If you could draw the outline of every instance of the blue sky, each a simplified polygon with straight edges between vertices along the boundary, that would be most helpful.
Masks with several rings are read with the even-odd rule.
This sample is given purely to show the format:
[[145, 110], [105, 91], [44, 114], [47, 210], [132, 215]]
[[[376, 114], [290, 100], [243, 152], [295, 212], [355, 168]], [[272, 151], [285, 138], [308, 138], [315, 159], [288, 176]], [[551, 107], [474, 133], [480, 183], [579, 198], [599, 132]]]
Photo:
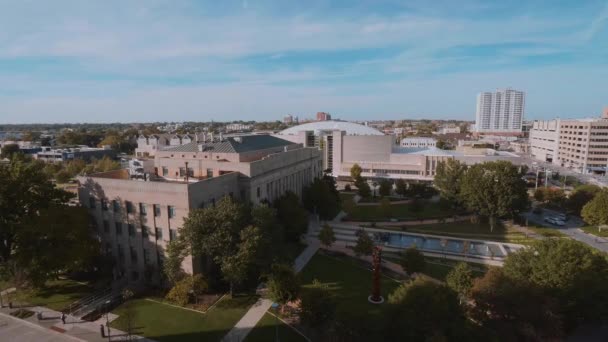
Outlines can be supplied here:
[[506, 87], [527, 91], [526, 117], [532, 119], [596, 116], [608, 102], [608, 1], [460, 1], [254, 1], [155, 1], [26, 1], [0, 0], [0, 123], [56, 122], [175, 121], [275, 120], [288, 113], [311, 118], [316, 111], [325, 111], [347, 120], [421, 118], [474, 119], [476, 93]]

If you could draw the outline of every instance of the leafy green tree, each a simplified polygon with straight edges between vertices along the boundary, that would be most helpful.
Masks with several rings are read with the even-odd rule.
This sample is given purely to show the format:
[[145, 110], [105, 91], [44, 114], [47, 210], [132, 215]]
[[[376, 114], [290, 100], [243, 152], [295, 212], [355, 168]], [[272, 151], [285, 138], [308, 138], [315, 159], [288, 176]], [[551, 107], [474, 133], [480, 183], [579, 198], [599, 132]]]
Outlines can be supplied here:
[[499, 268], [492, 267], [484, 276], [475, 280], [471, 289], [470, 295], [474, 305], [470, 307], [470, 315], [473, 320], [480, 323], [486, 328], [492, 330], [505, 341], [517, 341], [521, 340], [534, 341], [554, 340], [562, 336], [561, 318], [555, 305], [538, 287], [525, 281], [515, 280], [508, 276]]
[[19, 145], [15, 144], [5, 144], [1, 149], [0, 158], [6, 158], [10, 159], [16, 154], [21, 153]]
[[99, 244], [92, 236], [92, 226], [88, 212], [85, 208], [62, 205], [52, 205], [47, 208], [43, 208], [35, 215], [26, 219], [15, 236], [14, 242], [17, 246], [11, 257], [18, 267], [24, 271], [28, 280], [36, 287], [42, 287], [47, 280], [64, 271], [80, 271], [85, 269], [99, 253]]
[[309, 211], [318, 213], [322, 220], [331, 220], [339, 213], [341, 206], [339, 195], [337, 189], [333, 188], [331, 181], [325, 177], [322, 179], [317, 179], [308, 187], [304, 190], [303, 197], [303, 201], [305, 206]]
[[597, 193], [602, 189], [596, 185], [588, 184], [587, 184], [576, 187], [574, 190], [568, 197], [566, 204], [567, 208], [571, 211], [577, 215], [581, 215], [581, 211], [585, 204], [592, 200]]
[[467, 339], [467, 321], [458, 300], [456, 293], [446, 286], [422, 278], [418, 278], [412, 282], [399, 286], [388, 298], [389, 304], [385, 330], [385, 339], [392, 341], [458, 341]]
[[326, 285], [322, 284], [317, 280], [315, 279], [312, 286], [305, 289], [301, 295], [301, 311], [300, 316], [303, 322], [312, 327], [316, 328], [325, 326], [331, 322], [334, 316], [336, 307], [335, 301]]
[[358, 184], [358, 195], [364, 198], [369, 198], [371, 195], [371, 189], [367, 182], [363, 181]]
[[282, 260], [287, 254], [287, 249], [290, 245], [284, 243], [286, 234], [285, 229], [278, 221], [277, 216], [277, 211], [274, 209], [265, 205], [251, 207], [251, 217], [252, 225], [260, 229], [261, 236], [260, 245], [256, 254], [255, 268], [261, 273], [266, 273], [270, 271], [270, 266], [275, 262]]
[[518, 168], [508, 161], [496, 161], [472, 165], [467, 171], [461, 182], [461, 197], [468, 208], [478, 214], [489, 218], [491, 232], [495, 228], [497, 218], [508, 215], [513, 216], [528, 207], [528, 197], [526, 185]]
[[410, 183], [408, 189], [408, 194], [410, 197], [419, 198], [428, 198], [432, 196], [434, 192], [434, 191], [430, 186], [425, 183]]
[[60, 184], [67, 183], [71, 178], [70, 174], [65, 170], [60, 170], [55, 176], [55, 178], [56, 182]]
[[300, 292], [300, 282], [294, 270], [290, 265], [282, 264], [274, 264], [270, 275], [267, 284], [270, 297], [273, 301], [283, 305], [296, 299]]
[[474, 278], [472, 270], [468, 263], [460, 262], [447, 274], [446, 279], [446, 284], [453, 290], [460, 295], [461, 298], [467, 298], [469, 294], [472, 287]]
[[380, 181], [379, 186], [379, 194], [382, 196], [390, 196], [393, 184], [389, 181], [390, 180], [384, 179]]
[[322, 244], [327, 247], [331, 247], [336, 240], [336, 238], [332, 227], [327, 224], [324, 224], [319, 232], [319, 239]]
[[404, 272], [411, 274], [422, 272], [426, 266], [426, 262], [424, 256], [417, 248], [413, 247], [408, 247], [401, 255], [400, 264]]
[[182, 280], [186, 275], [181, 265], [186, 255], [186, 245], [182, 239], [176, 239], [168, 243], [165, 253], [166, 257], [163, 264], [163, 271], [165, 276], [170, 283], [171, 284], [176, 284]]
[[356, 163], [351, 167], [350, 172], [350, 174], [351, 178], [355, 181], [359, 180], [361, 178], [362, 168]]
[[560, 312], [564, 319], [564, 325], [568, 330], [582, 323], [599, 322], [608, 322], [608, 295], [605, 290], [605, 285], [608, 280], [608, 262], [605, 256], [596, 252], [586, 245], [577, 241], [566, 239], [546, 239], [534, 242], [529, 248], [522, 249], [509, 255], [505, 262], [503, 269], [505, 274], [516, 282], [532, 284], [556, 300], [560, 306]]
[[449, 159], [439, 163], [436, 168], [436, 174], [434, 180], [435, 187], [439, 190], [441, 197], [449, 201], [455, 205], [459, 205], [461, 202], [460, 191], [461, 193], [460, 185], [466, 171], [466, 165], [458, 160], [454, 159]]
[[382, 198], [380, 201], [379, 205], [379, 209], [382, 216], [382, 217], [389, 218], [390, 218], [392, 213], [391, 208], [391, 203], [389, 199], [387, 198]]
[[354, 253], [358, 256], [364, 255], [367, 256], [371, 255], [373, 250], [374, 244], [371, 238], [368, 233], [362, 230], [358, 232], [358, 238], [356, 244], [353, 249]]
[[274, 205], [276, 209], [278, 218], [285, 230], [285, 238], [290, 241], [299, 241], [300, 237], [307, 232], [308, 226], [308, 212], [301, 206], [299, 197], [292, 192], [287, 192], [287, 193], [275, 201]]
[[215, 261], [219, 263], [225, 280], [229, 282], [230, 286], [230, 293], [233, 297], [235, 286], [240, 284], [247, 278], [248, 272], [254, 264], [257, 258], [257, 254], [262, 240], [262, 235], [258, 227], [248, 226], [240, 232], [240, 242], [237, 247], [236, 253], [225, 256], [220, 260]]
[[[9, 165], [0, 165], [0, 264], [10, 263], [18, 251], [28, 247], [24, 242], [31, 243], [40, 239], [39, 243], [44, 243], [43, 239], [48, 233], [44, 225], [32, 225], [31, 222], [39, 217], [44, 221], [43, 212], [47, 219], [51, 219], [52, 213], [45, 209], [58, 206], [68, 201], [72, 195], [55, 187], [48, 176], [37, 163], [28, 163], [22, 160], [14, 159]], [[23, 269], [28, 269], [30, 265], [28, 261], [25, 265], [17, 265]], [[27, 229], [23, 229], [26, 222], [31, 225]]]
[[402, 179], [398, 179], [395, 184], [395, 191], [398, 195], [405, 196], [407, 193], [407, 183]]
[[596, 194], [594, 198], [583, 206], [581, 213], [583, 219], [589, 224], [598, 226], [603, 225], [608, 225], [608, 190], [602, 190]]

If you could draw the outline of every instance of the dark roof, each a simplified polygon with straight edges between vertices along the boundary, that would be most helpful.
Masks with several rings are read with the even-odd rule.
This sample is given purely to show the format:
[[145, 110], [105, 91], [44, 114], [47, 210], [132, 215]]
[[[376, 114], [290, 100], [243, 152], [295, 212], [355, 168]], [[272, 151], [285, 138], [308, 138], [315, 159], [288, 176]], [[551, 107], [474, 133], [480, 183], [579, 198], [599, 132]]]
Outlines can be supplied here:
[[[206, 143], [202, 144], [202, 151], [221, 153], [241, 153], [272, 148], [287, 146], [294, 144], [292, 142], [269, 135], [251, 135], [249, 136], [229, 137], [220, 142]], [[166, 149], [165, 151], [182, 152], [199, 152], [199, 143], [195, 142], [190, 143]]]

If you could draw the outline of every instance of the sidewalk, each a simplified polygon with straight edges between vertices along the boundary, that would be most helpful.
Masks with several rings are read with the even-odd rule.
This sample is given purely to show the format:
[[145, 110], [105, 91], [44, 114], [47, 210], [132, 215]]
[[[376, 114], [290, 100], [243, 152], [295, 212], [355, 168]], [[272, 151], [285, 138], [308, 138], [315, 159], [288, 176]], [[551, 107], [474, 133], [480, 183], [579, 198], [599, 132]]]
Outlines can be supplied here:
[[[271, 306], [273, 302], [271, 300], [264, 298], [260, 298], [224, 337], [221, 342], [239, 342], [244, 341], [246, 337], [262, 318]], [[317, 239], [307, 238], [308, 245], [305, 249], [294, 261], [294, 269], [296, 272], [300, 272], [315, 254], [319, 248], [319, 243]], [[314, 231], [319, 230], [319, 222], [315, 217], [311, 216], [309, 222], [309, 226], [308, 231], [309, 235]]]
[[[108, 337], [102, 338], [100, 331], [100, 325], [105, 325], [105, 317], [95, 322], [83, 321], [71, 316], [67, 316], [66, 325], [61, 322], [61, 313], [44, 307], [36, 306], [28, 306], [22, 308], [34, 312], [35, 314], [25, 319], [20, 319], [10, 316], [10, 312], [18, 310], [19, 308], [10, 309], [6, 307], [0, 309], [0, 318], [5, 321], [14, 320], [14, 328], [22, 334], [25, 331], [33, 336], [39, 336], [33, 339], [27, 339], [21, 341], [85, 341], [100, 342], [107, 341]], [[112, 341], [123, 341], [126, 337], [126, 333], [116, 329], [111, 329]], [[146, 342], [153, 342], [153, 340], [147, 339], [140, 336], [132, 336], [132, 340]], [[38, 320], [36, 313], [42, 312], [42, 320]], [[0, 324], [0, 332], [3, 332], [2, 327]], [[12, 338], [11, 342], [16, 342]]]

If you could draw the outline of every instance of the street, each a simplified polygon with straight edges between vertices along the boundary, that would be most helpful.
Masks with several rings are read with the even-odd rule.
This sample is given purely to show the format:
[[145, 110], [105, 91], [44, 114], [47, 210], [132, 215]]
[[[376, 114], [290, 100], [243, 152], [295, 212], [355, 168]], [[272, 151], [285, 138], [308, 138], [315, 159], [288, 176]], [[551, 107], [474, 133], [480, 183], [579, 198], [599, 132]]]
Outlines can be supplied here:
[[604, 176], [585, 174], [578, 173], [570, 169], [561, 166], [546, 162], [541, 161], [534, 159], [529, 156], [525, 155], [520, 155], [519, 164], [528, 166], [529, 170], [534, 170], [535, 164], [537, 167], [546, 168], [554, 172], [557, 171], [561, 176], [566, 175], [570, 177], [574, 177], [584, 183], [588, 183], [596, 185], [602, 187], [608, 187], [608, 177]]

